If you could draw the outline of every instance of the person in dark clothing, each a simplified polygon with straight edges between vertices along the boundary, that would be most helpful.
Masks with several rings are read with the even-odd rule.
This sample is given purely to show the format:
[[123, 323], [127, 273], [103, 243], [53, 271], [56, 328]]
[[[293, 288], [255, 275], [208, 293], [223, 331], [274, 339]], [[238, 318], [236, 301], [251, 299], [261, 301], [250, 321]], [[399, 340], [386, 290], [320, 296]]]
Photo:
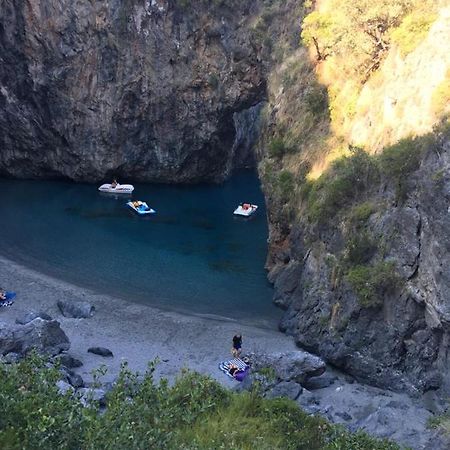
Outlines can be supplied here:
[[240, 354], [241, 354], [242, 342], [242, 335], [240, 334], [235, 334], [232, 340], [233, 341], [232, 350], [232, 354], [235, 358], [239, 358]]

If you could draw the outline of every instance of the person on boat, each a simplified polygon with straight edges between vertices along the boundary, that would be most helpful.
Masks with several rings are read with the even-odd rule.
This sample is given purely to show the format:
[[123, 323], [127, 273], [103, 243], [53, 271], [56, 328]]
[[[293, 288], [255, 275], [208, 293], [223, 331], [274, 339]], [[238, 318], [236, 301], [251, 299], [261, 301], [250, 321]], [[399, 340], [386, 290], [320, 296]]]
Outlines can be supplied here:
[[6, 293], [4, 289], [2, 288], [0, 288], [0, 301], [2, 301], [6, 300]]
[[232, 348], [232, 354], [235, 358], [239, 358], [240, 354], [241, 354], [242, 342], [242, 336], [241, 334], [237, 334], [233, 336], [232, 343], [233, 341]]
[[112, 189], [113, 188], [116, 188], [118, 184], [117, 180], [114, 178], [111, 184]]

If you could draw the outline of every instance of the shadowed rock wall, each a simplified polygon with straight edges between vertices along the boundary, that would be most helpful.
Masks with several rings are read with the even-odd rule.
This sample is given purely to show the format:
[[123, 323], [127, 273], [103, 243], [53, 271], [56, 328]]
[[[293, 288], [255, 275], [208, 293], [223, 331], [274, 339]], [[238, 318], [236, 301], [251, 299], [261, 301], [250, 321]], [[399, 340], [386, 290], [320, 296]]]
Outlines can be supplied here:
[[219, 181], [225, 178], [233, 167], [235, 132], [233, 115], [251, 107], [264, 97], [265, 89], [262, 65], [249, 31], [249, 24], [257, 4], [242, 7], [241, 2], [228, 2], [221, 6], [207, 0], [183, 7], [170, 0], [116, 0], [92, 2], [88, 0], [4, 0], [0, 7], [0, 174], [19, 177], [61, 177], [91, 181], [103, 179], [113, 175], [148, 181], [171, 182]]

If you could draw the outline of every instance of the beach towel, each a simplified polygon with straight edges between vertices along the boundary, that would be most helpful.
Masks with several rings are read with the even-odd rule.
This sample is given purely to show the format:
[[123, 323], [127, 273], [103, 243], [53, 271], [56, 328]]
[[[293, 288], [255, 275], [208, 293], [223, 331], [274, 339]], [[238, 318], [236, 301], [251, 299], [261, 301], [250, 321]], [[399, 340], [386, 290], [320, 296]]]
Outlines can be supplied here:
[[[229, 377], [237, 380], [238, 381], [242, 381], [248, 373], [250, 367], [245, 362], [238, 358], [233, 358], [233, 359], [219, 363], [219, 369], [229, 376]], [[230, 374], [229, 370], [232, 364], [237, 366], [239, 370], [236, 374], [236, 377]]]
[[3, 307], [10, 306], [14, 303], [16, 295], [16, 293], [14, 292], [5, 292], [6, 299], [0, 301], [0, 307]]

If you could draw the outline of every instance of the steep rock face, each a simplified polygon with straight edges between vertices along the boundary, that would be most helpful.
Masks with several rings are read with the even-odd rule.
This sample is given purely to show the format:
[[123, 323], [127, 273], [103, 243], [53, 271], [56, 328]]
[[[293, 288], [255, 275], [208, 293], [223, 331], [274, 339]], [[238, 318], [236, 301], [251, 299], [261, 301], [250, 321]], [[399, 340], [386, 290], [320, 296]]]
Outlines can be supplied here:
[[403, 203], [396, 200], [395, 187], [385, 183], [372, 199], [383, 204], [368, 218], [366, 231], [380, 243], [378, 252], [386, 261], [393, 261], [404, 283], [400, 289], [385, 294], [381, 305], [363, 306], [345, 276], [339, 275], [340, 265], [339, 259], [348, 238], [344, 223], [338, 220], [319, 229], [312, 229], [305, 218], [300, 218], [292, 228], [285, 245], [272, 248], [272, 267], [270, 278], [276, 287], [275, 302], [286, 310], [281, 323], [281, 329], [294, 336], [299, 345], [324, 357], [330, 362], [354, 375], [359, 379], [378, 386], [413, 392], [442, 388], [446, 393], [450, 391], [450, 361], [448, 350], [450, 335], [450, 208], [450, 136], [447, 129], [428, 151], [418, 170], [408, 178], [408, 197]]
[[169, 0], [113, 0], [106, 2], [55, 0], [4, 0], [0, 10], [0, 174], [21, 177], [66, 177], [78, 180], [97, 180], [114, 175], [155, 182], [193, 182], [201, 180], [219, 181], [228, 175], [233, 166], [235, 129], [233, 115], [258, 103], [265, 95], [263, 68], [249, 26], [259, 2], [247, 7], [236, 1], [219, 6], [203, 0], [194, 8]]

